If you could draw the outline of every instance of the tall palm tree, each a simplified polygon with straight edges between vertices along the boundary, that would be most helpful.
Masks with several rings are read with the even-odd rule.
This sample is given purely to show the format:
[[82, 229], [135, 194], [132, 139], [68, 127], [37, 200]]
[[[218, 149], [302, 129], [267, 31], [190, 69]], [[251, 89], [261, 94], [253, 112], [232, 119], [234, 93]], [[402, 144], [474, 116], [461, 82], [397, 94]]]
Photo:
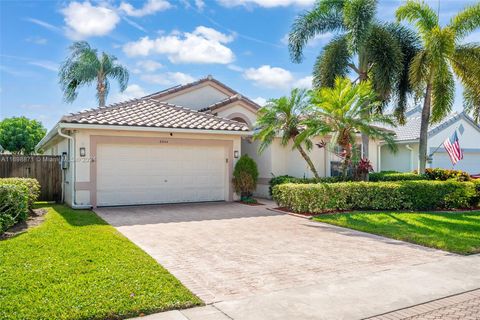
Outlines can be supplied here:
[[[412, 58], [418, 50], [418, 40], [415, 34], [408, 29], [397, 24], [386, 24], [378, 22], [375, 18], [377, 4], [377, 0], [318, 0], [313, 9], [302, 14], [295, 20], [289, 35], [289, 48], [292, 60], [300, 64], [303, 58], [303, 51], [309, 40], [320, 34], [334, 33], [335, 37], [325, 46], [316, 61], [313, 72], [314, 80], [314, 87], [332, 87], [337, 76], [345, 77], [350, 73], [356, 74], [359, 82], [370, 80], [376, 92], [377, 99], [382, 100], [382, 104], [377, 105], [377, 110], [364, 110], [369, 113], [382, 111], [387, 102], [393, 97], [396, 101], [395, 113], [400, 122], [404, 123], [404, 112], [406, 108], [407, 95], [411, 92], [407, 70]], [[368, 136], [363, 132], [362, 141], [364, 157], [368, 157]]]
[[117, 80], [122, 92], [126, 89], [129, 78], [128, 70], [117, 62], [117, 58], [104, 52], [101, 55], [97, 54], [97, 50], [92, 48], [87, 42], [83, 41], [73, 43], [70, 47], [71, 54], [63, 63], [59, 72], [59, 82], [62, 88], [65, 101], [72, 102], [77, 98], [79, 87], [92, 84], [96, 84], [97, 98], [100, 107], [104, 107], [109, 92], [110, 86], [109, 78]]
[[459, 78], [465, 89], [464, 99], [468, 110], [472, 110], [478, 122], [480, 110], [480, 45], [476, 43], [461, 44], [462, 40], [470, 33], [480, 26], [480, 3], [467, 7], [450, 20], [449, 24], [444, 27], [440, 26], [437, 13], [424, 2], [408, 0], [405, 4], [398, 8], [396, 14], [398, 21], [405, 20], [415, 25], [423, 43], [423, 48], [415, 55], [409, 70], [409, 77], [412, 86], [424, 93], [424, 101], [422, 113], [419, 145], [420, 161], [419, 172], [424, 173], [426, 168], [428, 128], [429, 124], [440, 121], [451, 111], [454, 100], [455, 87], [454, 74]]
[[315, 178], [320, 178], [316, 169], [312, 161], [305, 150], [311, 149], [312, 145], [311, 139], [304, 139], [301, 143], [293, 143], [301, 130], [300, 123], [302, 119], [306, 116], [306, 111], [308, 103], [306, 90], [298, 89], [293, 89], [289, 97], [284, 96], [277, 99], [270, 99], [267, 104], [258, 111], [256, 125], [259, 129], [254, 133], [253, 139], [261, 141], [259, 151], [262, 152], [272, 143], [277, 136], [281, 137], [280, 141], [282, 146], [287, 146], [290, 142], [294, 144], [294, 148], [296, 148], [307, 163]]
[[305, 128], [296, 138], [296, 144], [299, 144], [316, 136], [332, 135], [331, 142], [332, 148], [336, 145], [340, 146], [344, 151], [344, 158], [342, 166], [343, 175], [345, 177], [352, 158], [352, 148], [355, 144], [358, 133], [362, 132], [367, 134], [371, 137], [385, 141], [392, 150], [396, 149], [394, 141], [394, 133], [378, 126], [383, 125], [394, 126], [394, 121], [391, 116], [375, 113], [368, 115], [366, 111], [371, 107], [372, 101], [376, 100], [375, 93], [370, 82], [366, 81], [356, 84], [352, 84], [348, 78], [336, 77], [333, 88], [325, 87], [311, 91], [310, 105], [307, 110], [310, 116], [305, 118], [300, 124]]

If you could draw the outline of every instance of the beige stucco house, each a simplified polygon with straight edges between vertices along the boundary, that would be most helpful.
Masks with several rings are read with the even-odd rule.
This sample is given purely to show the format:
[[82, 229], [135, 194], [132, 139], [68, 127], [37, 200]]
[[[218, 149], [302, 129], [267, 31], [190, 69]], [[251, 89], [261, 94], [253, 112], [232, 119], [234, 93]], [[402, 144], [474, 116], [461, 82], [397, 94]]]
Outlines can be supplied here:
[[[247, 154], [256, 160], [259, 168], [259, 182], [256, 195], [268, 197], [268, 182], [272, 176], [288, 174], [299, 177], [311, 177], [311, 173], [301, 155], [290, 147], [284, 148], [277, 142], [259, 155], [258, 144], [251, 139], [259, 105], [210, 76], [189, 84], [178, 86], [143, 97], [101, 108], [92, 109], [64, 116], [38, 145], [46, 154], [63, 155], [66, 160], [63, 165], [64, 169], [63, 193], [65, 202], [75, 208], [118, 205], [211, 201], [230, 201], [236, 198], [231, 183], [233, 166], [241, 154]], [[326, 149], [315, 146], [309, 153], [321, 176], [331, 176], [337, 170], [340, 159]], [[377, 170], [379, 142], [370, 141], [369, 153], [373, 166]], [[315, 142], [328, 141], [328, 137], [324, 137]]]

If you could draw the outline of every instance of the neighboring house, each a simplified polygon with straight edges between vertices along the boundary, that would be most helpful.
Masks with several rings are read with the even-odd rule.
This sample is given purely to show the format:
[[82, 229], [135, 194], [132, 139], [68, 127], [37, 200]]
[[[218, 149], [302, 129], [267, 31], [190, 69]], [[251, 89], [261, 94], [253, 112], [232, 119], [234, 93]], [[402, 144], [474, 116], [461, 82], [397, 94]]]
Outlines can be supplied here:
[[[64, 201], [74, 208], [119, 205], [212, 201], [232, 201], [235, 197], [231, 182], [233, 166], [240, 154], [248, 154], [256, 160], [259, 168], [259, 182], [256, 195], [268, 196], [268, 182], [272, 176], [288, 174], [299, 177], [311, 177], [311, 172], [300, 154], [290, 146], [282, 147], [278, 141], [258, 155], [258, 142], [252, 142], [251, 137], [259, 105], [218, 81], [209, 76], [192, 83], [178, 86], [143, 97], [101, 108], [92, 109], [64, 116], [37, 146], [47, 155], [63, 155], [65, 159], [76, 160], [64, 162]], [[323, 147], [314, 146], [310, 155], [321, 177], [338, 174], [340, 159]], [[371, 140], [369, 150], [373, 165], [377, 169], [378, 142]], [[314, 142], [328, 141], [328, 136]]]
[[[437, 124], [431, 125], [428, 132], [428, 143], [427, 152], [431, 156], [431, 160], [426, 167], [463, 170], [471, 174], [476, 174], [480, 173], [480, 126], [476, 124], [466, 113], [462, 112], [460, 113], [453, 113]], [[380, 160], [379, 170], [392, 170], [406, 172], [417, 170], [419, 165], [419, 142], [421, 118], [421, 107], [417, 107], [407, 112], [406, 124], [393, 129], [396, 134], [396, 139], [398, 147], [398, 153], [391, 152], [383, 145], [379, 154]], [[453, 166], [447, 153], [442, 145], [446, 138], [451, 136], [457, 129], [460, 146], [464, 154], [464, 159]]]

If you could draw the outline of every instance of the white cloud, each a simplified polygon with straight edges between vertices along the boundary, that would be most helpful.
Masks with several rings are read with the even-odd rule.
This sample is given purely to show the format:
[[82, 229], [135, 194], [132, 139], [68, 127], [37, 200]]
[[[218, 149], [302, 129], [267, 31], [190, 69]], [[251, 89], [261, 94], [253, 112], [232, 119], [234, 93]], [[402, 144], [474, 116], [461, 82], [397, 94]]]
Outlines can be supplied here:
[[[315, 35], [312, 39], [308, 41], [307, 46], [310, 47], [315, 47], [321, 44], [323, 44], [327, 42], [333, 38], [334, 34], [330, 32], [325, 32], [327, 33], [319, 34]], [[289, 41], [289, 34], [285, 34], [283, 38], [280, 40], [282, 44], [287, 45], [288, 45]]]
[[51, 61], [39, 60], [35, 60], [33, 61], [27, 62], [32, 65], [37, 66], [50, 71], [58, 72], [59, 66], [57, 63]]
[[189, 83], [195, 81], [195, 78], [191, 75], [180, 72], [167, 72], [162, 74], [148, 74], [141, 76], [141, 79], [146, 82], [151, 83], [163, 85], [176, 85]]
[[56, 32], [60, 32], [61, 30], [61, 29], [51, 24], [44, 21], [32, 18], [27, 18], [26, 20], [33, 23], [43, 27], [44, 28], [48, 29], [48, 30]]
[[150, 72], [154, 72], [159, 69], [163, 67], [164, 66], [160, 63], [156, 61], [152, 60], [144, 60], [136, 62], [136, 66], [140, 69], [138, 73], [142, 72], [140, 71]]
[[147, 31], [144, 27], [137, 23], [131, 20], [124, 16], [123, 15], [123, 20], [133, 27], [145, 33], [147, 33]]
[[228, 66], [227, 64], [227, 68], [233, 71], [239, 72], [243, 72], [244, 70], [245, 69], [237, 65], [233, 64], [229, 64]]
[[264, 65], [258, 68], [250, 68], [244, 71], [244, 76], [246, 79], [254, 81], [257, 85], [269, 88], [289, 88], [293, 82], [294, 78], [291, 72], [282, 68], [276, 67], [272, 67], [269, 65]]
[[293, 86], [297, 88], [311, 89], [312, 87], [313, 76], [306, 76], [306, 77], [299, 79], [294, 82]]
[[120, 20], [120, 18], [116, 11], [110, 8], [101, 5], [97, 6], [92, 5], [88, 0], [82, 3], [73, 1], [69, 5], [60, 11], [63, 13], [66, 26], [67, 36], [75, 40], [87, 38], [91, 36], [102, 36], [111, 32]]
[[316, 0], [216, 0], [222, 5], [228, 7], [238, 6], [243, 5], [243, 6], [252, 5], [257, 5], [261, 7], [269, 8], [278, 7], [282, 7], [294, 5], [303, 7], [312, 5]]
[[44, 45], [47, 44], [48, 40], [45, 38], [35, 36], [33, 37], [29, 37], [25, 39], [28, 42], [40, 45]]
[[136, 84], [130, 84], [132, 85], [128, 85], [126, 89], [122, 92], [118, 93], [112, 97], [111, 102], [112, 103], [121, 102], [129, 100], [136, 98], [142, 97], [147, 95], [143, 88], [140, 86]]
[[160, 36], [155, 39], [150, 39], [149, 36], [141, 38], [138, 41], [126, 43], [123, 48], [124, 52], [129, 56], [147, 56], [151, 54], [165, 54], [172, 63], [213, 63], [226, 64], [231, 63], [234, 59], [234, 54], [225, 44], [233, 41], [234, 35], [227, 35], [210, 28], [199, 26], [192, 33], [186, 32], [173, 31], [168, 35], [164, 36]]
[[268, 100], [263, 97], [258, 97], [254, 99], [252, 99], [252, 100], [259, 105], [262, 106], [266, 105], [267, 101]]
[[135, 17], [141, 17], [153, 14], [157, 12], [166, 10], [172, 7], [168, 1], [164, 0], [148, 0], [141, 9], [135, 9], [130, 3], [126, 2], [121, 2], [119, 9], [127, 14], [127, 15]]
[[202, 11], [204, 9], [205, 5], [205, 4], [204, 0], [195, 0], [195, 6], [196, 6], [198, 10]]

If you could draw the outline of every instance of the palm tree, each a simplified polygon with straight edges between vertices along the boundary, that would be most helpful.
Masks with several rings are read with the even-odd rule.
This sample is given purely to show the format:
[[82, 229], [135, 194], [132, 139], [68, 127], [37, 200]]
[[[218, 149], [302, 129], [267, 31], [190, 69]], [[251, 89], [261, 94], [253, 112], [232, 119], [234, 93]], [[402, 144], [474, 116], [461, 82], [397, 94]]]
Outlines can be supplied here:
[[427, 136], [429, 124], [440, 121], [451, 111], [454, 100], [455, 87], [454, 74], [459, 78], [465, 89], [464, 100], [468, 110], [472, 111], [478, 122], [480, 110], [480, 45], [476, 43], [461, 44], [462, 40], [470, 33], [480, 26], [480, 3], [466, 8], [451, 19], [447, 26], [441, 28], [437, 13], [424, 2], [408, 0], [405, 4], [398, 8], [396, 14], [398, 21], [405, 20], [415, 25], [423, 43], [423, 48], [415, 55], [409, 70], [409, 77], [411, 85], [424, 93], [424, 100], [421, 123], [419, 147], [420, 167], [420, 174], [425, 172], [427, 156]]
[[[361, 82], [370, 80], [378, 98], [384, 103], [377, 105], [377, 110], [364, 110], [368, 113], [382, 112], [384, 107], [393, 96], [396, 101], [395, 113], [400, 122], [403, 123], [407, 97], [411, 92], [407, 70], [411, 60], [418, 50], [418, 40], [415, 34], [408, 29], [397, 24], [381, 24], [375, 19], [377, 0], [318, 0], [313, 9], [302, 14], [295, 20], [289, 35], [289, 48], [292, 60], [300, 64], [303, 58], [303, 51], [309, 40], [320, 34], [334, 33], [335, 37], [327, 44], [317, 58], [313, 71], [314, 87], [333, 87], [336, 76], [345, 77], [351, 72], [357, 75], [357, 80]], [[362, 134], [363, 156], [368, 158], [368, 135]]]
[[[306, 91], [301, 89], [293, 89], [289, 97], [284, 96], [277, 99], [270, 99], [267, 104], [258, 111], [256, 125], [258, 129], [254, 134], [253, 138], [260, 141], [259, 151], [262, 152], [272, 143], [277, 136], [281, 137], [280, 141], [282, 146], [286, 146], [291, 142], [293, 143], [301, 131], [300, 122], [306, 116], [305, 111], [307, 109], [308, 103]], [[304, 149], [311, 149], [312, 143], [309, 139], [305, 139], [300, 143], [294, 143], [294, 148], [296, 148], [307, 163], [315, 178], [320, 178], [316, 169], [312, 161]]]
[[100, 55], [97, 54], [97, 50], [90, 47], [88, 43], [83, 41], [73, 43], [70, 47], [71, 54], [63, 63], [59, 72], [59, 82], [62, 88], [65, 101], [72, 103], [77, 98], [79, 87], [95, 83], [96, 85], [98, 103], [100, 107], [104, 107], [105, 103], [110, 87], [109, 78], [117, 80], [122, 92], [126, 89], [129, 78], [128, 70], [117, 62], [117, 58], [104, 52]]
[[376, 100], [375, 93], [370, 82], [366, 81], [356, 84], [352, 84], [348, 78], [337, 77], [334, 81], [334, 88], [325, 87], [311, 91], [310, 105], [308, 109], [309, 117], [306, 117], [301, 123], [305, 129], [296, 137], [296, 144], [300, 144], [304, 141], [319, 136], [332, 135], [331, 144], [332, 148], [336, 145], [340, 146], [344, 151], [344, 158], [342, 168], [344, 177], [345, 177], [352, 158], [352, 148], [355, 144], [358, 133], [362, 132], [376, 139], [384, 140], [394, 152], [396, 148], [394, 141], [394, 133], [379, 126], [384, 125], [394, 126], [394, 121], [391, 116], [383, 115], [379, 113], [369, 114], [365, 111], [371, 108], [372, 101]]

